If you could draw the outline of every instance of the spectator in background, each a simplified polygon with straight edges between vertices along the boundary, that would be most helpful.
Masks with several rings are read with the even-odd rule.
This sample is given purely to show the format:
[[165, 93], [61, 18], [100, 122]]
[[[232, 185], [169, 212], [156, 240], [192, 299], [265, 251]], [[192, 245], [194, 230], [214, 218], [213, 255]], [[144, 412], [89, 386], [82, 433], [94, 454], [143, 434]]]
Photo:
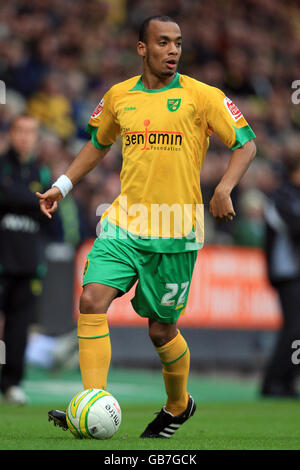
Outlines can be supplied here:
[[20, 404], [26, 403], [27, 398], [20, 386], [24, 371], [24, 355], [27, 339], [28, 326], [35, 320], [35, 312], [36, 302], [41, 292], [41, 281], [46, 269], [43, 253], [43, 224], [47, 223], [40, 213], [39, 204], [36, 200], [35, 192], [45, 190], [50, 185], [50, 173], [47, 168], [39, 165], [35, 158], [35, 149], [38, 139], [39, 125], [36, 119], [24, 114], [15, 118], [11, 124], [9, 133], [10, 147], [6, 154], [0, 156], [0, 310], [4, 313], [5, 322], [3, 339], [6, 345], [6, 364], [2, 366], [0, 384], [0, 388], [5, 402]]
[[284, 161], [287, 175], [281, 185], [270, 197], [270, 203], [265, 210], [267, 232], [266, 237], [266, 249], [269, 277], [272, 284], [278, 292], [283, 318], [283, 322], [275, 347], [264, 374], [261, 392], [263, 396], [280, 397], [298, 397], [295, 382], [300, 367], [292, 363], [292, 341], [300, 339], [300, 158], [299, 145], [297, 144], [287, 152]]
[[45, 128], [59, 136], [62, 140], [67, 141], [74, 136], [76, 128], [72, 116], [72, 109], [70, 101], [64, 96], [62, 89], [62, 76], [59, 74], [50, 74], [43, 80], [41, 89], [34, 94], [28, 101], [28, 113], [40, 121], [40, 122]]

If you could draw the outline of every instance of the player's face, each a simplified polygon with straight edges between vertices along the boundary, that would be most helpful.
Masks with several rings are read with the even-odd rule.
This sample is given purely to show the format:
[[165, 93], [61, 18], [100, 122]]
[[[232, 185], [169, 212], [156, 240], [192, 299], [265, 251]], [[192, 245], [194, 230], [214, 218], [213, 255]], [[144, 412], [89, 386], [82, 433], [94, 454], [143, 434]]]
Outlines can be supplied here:
[[31, 154], [34, 150], [37, 143], [38, 137], [38, 125], [37, 121], [33, 118], [29, 117], [21, 117], [16, 119], [10, 131], [10, 139], [11, 145], [14, 149], [19, 155], [21, 159], [25, 158]]
[[145, 67], [154, 75], [160, 78], [171, 77], [176, 73], [181, 53], [182, 38], [180, 28], [176, 23], [170, 22], [163, 22], [155, 20], [152, 20], [148, 26], [146, 43], [138, 43], [142, 46], [138, 53], [145, 58]]

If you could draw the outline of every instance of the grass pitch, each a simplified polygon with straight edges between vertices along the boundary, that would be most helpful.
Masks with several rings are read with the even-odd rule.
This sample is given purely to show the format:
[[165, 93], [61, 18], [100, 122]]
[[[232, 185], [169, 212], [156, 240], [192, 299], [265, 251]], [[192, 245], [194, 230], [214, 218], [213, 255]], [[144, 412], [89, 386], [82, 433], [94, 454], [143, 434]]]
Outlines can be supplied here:
[[161, 372], [111, 368], [109, 375], [108, 390], [117, 398], [122, 409], [122, 421], [119, 431], [109, 440], [76, 439], [69, 431], [64, 431], [48, 421], [47, 412], [51, 409], [66, 409], [68, 403], [75, 394], [82, 389], [80, 372], [63, 370], [55, 372], [28, 368], [24, 388], [31, 401], [30, 405], [19, 407], [0, 404], [0, 450], [101, 450], [105, 451], [174, 450], [300, 450], [300, 402], [296, 400], [274, 400], [258, 398], [258, 381], [225, 377], [218, 374], [209, 376], [194, 374], [190, 375], [188, 388], [197, 403], [197, 409], [193, 417], [189, 420], [169, 439], [144, 439], [138, 438], [149, 422], [153, 420], [156, 412], [160, 410], [166, 399]]
[[149, 404], [122, 404], [123, 417], [119, 431], [110, 439], [102, 441], [83, 439], [77, 439], [68, 431], [64, 431], [47, 421], [47, 411], [51, 408], [46, 405], [33, 405], [24, 407], [6, 406], [0, 405], [0, 449], [11, 450], [146, 450], [294, 450], [300, 450], [300, 430], [299, 426], [300, 410], [299, 403], [291, 400], [254, 400], [254, 401], [230, 403], [226, 402], [220, 403], [213, 402], [199, 403], [195, 415], [180, 428], [171, 439], [142, 439], [138, 437], [151, 419], [155, 418], [153, 413], [159, 410], [160, 404], [155, 403]]

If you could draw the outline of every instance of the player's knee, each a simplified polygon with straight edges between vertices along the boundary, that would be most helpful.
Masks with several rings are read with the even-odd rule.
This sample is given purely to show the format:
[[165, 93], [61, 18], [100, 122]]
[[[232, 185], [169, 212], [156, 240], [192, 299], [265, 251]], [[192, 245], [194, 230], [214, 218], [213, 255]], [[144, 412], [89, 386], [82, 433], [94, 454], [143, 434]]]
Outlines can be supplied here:
[[176, 335], [177, 334], [177, 330], [176, 325], [172, 324], [161, 324], [157, 322], [153, 323], [149, 326], [149, 335], [151, 340], [155, 347], [160, 347], [172, 340]]
[[93, 297], [89, 291], [88, 290], [84, 290], [81, 295], [80, 300], [80, 312], [89, 314], [91, 313], [95, 313], [94, 310], [95, 306], [93, 301]]
[[106, 313], [109, 306], [109, 303], [105, 297], [99, 292], [95, 289], [87, 285], [84, 289], [81, 295], [80, 300], [80, 312], [82, 313], [91, 314]]

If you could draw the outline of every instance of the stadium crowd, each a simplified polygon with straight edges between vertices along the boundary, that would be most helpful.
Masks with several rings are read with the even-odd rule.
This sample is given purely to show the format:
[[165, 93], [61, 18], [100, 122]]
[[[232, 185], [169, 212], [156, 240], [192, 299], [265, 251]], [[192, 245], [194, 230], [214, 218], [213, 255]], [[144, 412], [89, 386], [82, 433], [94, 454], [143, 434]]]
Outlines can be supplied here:
[[[137, 32], [143, 19], [154, 14], [167, 14], [178, 21], [183, 35], [183, 53], [179, 71], [223, 90], [241, 109], [257, 136], [257, 157], [234, 195], [234, 203], [239, 215], [234, 224], [216, 223], [211, 216], [206, 217], [206, 243], [223, 243], [253, 246], [263, 246], [264, 226], [262, 215], [265, 198], [276, 185], [281, 174], [282, 160], [288, 152], [296, 149], [300, 123], [300, 107], [292, 102], [292, 83], [299, 78], [300, 44], [300, 8], [297, 0], [217, 0], [206, 2], [195, 0], [32, 0], [11, 0], [0, 5], [0, 79], [6, 83], [6, 105], [1, 105], [0, 124], [0, 155], [8, 149], [8, 126], [14, 116], [24, 111], [38, 118], [42, 128], [38, 151], [39, 159], [50, 168], [53, 181], [62, 173], [89, 137], [85, 130], [90, 115], [104, 93], [114, 84], [141, 72], [140, 58], [136, 53]], [[86, 221], [85, 236], [94, 236], [99, 214], [97, 207], [104, 203], [110, 203], [120, 192], [119, 174], [122, 163], [120, 140], [100, 165], [74, 188], [72, 195]], [[227, 165], [230, 153], [219, 140], [213, 138], [201, 175], [201, 182], [206, 209], [215, 186]]]

